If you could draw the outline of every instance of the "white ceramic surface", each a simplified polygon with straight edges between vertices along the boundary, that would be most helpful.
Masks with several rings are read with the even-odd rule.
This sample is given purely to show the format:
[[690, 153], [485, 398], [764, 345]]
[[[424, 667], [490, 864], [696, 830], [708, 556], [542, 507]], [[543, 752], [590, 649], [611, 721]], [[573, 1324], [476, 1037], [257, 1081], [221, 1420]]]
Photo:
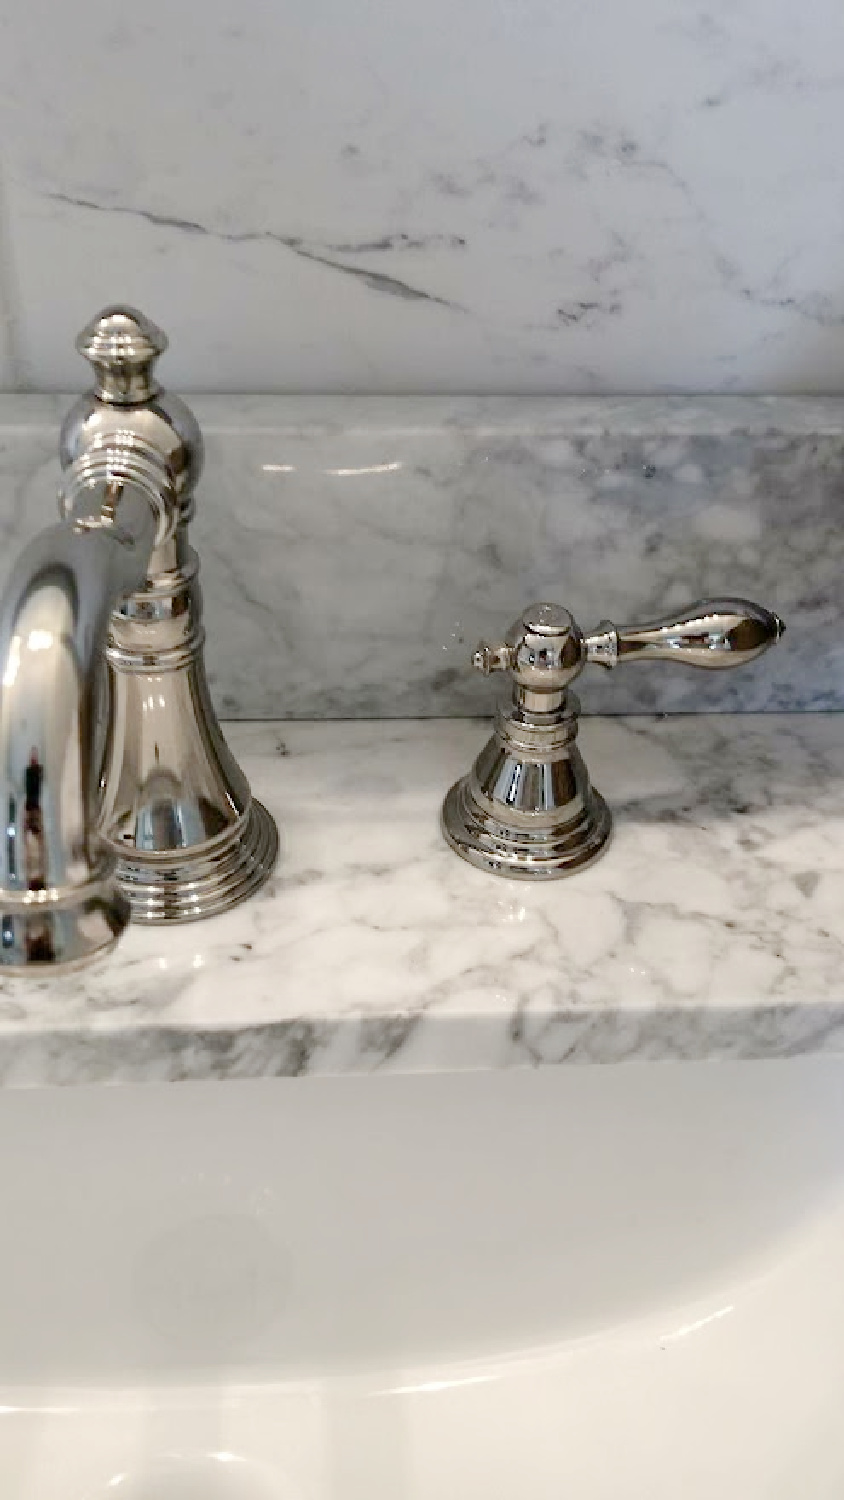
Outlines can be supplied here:
[[173, 331], [173, 375], [182, 385], [215, 390], [498, 391], [841, 390], [844, 370], [839, 140], [844, 109], [844, 17], [838, 0], [707, 0], [699, 7], [668, 0], [531, 0], [489, 8], [486, 0], [289, 4], [156, 0], [118, 14], [107, 0], [30, 0], [0, 13], [0, 160], [8, 218], [2, 275], [16, 329], [17, 380], [53, 390], [75, 379], [71, 337], [96, 307], [117, 297], [137, 301]]
[[844, 1370], [844, 1091], [840, 1058], [763, 1063], [652, 1064], [533, 1073], [293, 1080], [0, 1094], [0, 1202], [0, 1486], [5, 1500], [445, 1500], [582, 1500], [840, 1499], [844, 1482], [839, 1399]]
[[496, 878], [469, 867], [445, 846], [437, 824], [442, 795], [482, 747], [490, 726], [469, 721], [227, 726], [230, 743], [282, 829], [283, 851], [277, 877], [259, 896], [219, 919], [167, 929], [129, 929], [115, 954], [88, 970], [58, 980], [5, 980], [0, 987], [0, 1084], [18, 1085], [512, 1067], [653, 1059], [766, 1058], [844, 1048], [844, 738], [838, 716], [701, 716], [585, 723], [580, 738], [594, 780], [616, 814], [614, 839], [602, 861], [573, 878], [541, 886]]

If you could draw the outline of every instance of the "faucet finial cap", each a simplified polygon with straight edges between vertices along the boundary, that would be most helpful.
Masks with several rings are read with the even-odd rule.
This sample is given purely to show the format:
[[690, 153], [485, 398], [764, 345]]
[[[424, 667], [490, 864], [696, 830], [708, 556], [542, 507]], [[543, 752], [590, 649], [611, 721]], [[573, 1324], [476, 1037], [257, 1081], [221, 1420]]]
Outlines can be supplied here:
[[114, 305], [104, 309], [86, 325], [77, 337], [76, 348], [91, 364], [94, 370], [96, 395], [104, 402], [120, 405], [136, 405], [155, 398], [161, 388], [153, 374], [153, 365], [168, 343], [166, 335], [144, 314], [129, 306]]

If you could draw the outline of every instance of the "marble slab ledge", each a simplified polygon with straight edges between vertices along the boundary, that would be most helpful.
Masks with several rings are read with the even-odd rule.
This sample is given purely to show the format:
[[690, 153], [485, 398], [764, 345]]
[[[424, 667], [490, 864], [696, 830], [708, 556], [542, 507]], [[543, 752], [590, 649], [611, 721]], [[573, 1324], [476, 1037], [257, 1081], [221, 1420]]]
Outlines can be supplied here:
[[116, 952], [86, 971], [47, 980], [0, 980], [0, 1086], [25, 1086], [432, 1070], [719, 1058], [763, 1059], [844, 1048], [844, 721], [834, 715], [705, 715], [587, 721], [581, 739], [594, 780], [615, 811], [615, 837], [606, 858], [575, 878], [539, 886], [487, 876], [459, 860], [443, 843], [437, 821], [442, 794], [478, 751], [488, 726], [470, 720], [230, 725], [226, 731], [254, 786], [282, 825], [283, 851], [276, 876], [258, 897], [219, 919], [168, 929], [130, 929]]

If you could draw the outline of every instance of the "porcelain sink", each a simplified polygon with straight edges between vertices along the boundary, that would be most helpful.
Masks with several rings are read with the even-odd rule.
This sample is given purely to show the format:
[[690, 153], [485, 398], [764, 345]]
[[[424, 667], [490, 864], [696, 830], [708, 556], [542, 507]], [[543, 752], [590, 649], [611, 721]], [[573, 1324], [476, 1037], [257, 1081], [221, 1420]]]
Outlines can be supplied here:
[[819, 1056], [768, 1062], [639, 1063], [493, 1072], [337, 1077], [10, 1091], [0, 1093], [0, 1204], [0, 1492], [5, 1500], [520, 1500], [684, 1499], [840, 1500], [844, 1487], [840, 1408], [844, 1353], [844, 1060]]

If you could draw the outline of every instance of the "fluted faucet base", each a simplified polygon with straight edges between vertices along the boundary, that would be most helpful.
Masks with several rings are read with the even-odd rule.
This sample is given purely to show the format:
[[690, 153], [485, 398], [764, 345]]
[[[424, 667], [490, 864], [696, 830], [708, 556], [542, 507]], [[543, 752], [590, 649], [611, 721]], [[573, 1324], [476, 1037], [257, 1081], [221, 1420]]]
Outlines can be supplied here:
[[579, 701], [570, 693], [553, 716], [499, 711], [495, 732], [477, 758], [470, 772], [450, 789], [442, 808], [442, 828], [446, 841], [464, 859], [487, 872], [518, 878], [560, 878], [583, 868], [603, 853], [611, 834], [611, 815], [602, 797], [593, 788], [576, 742]]
[[598, 793], [593, 792], [590, 807], [583, 809], [562, 829], [542, 830], [519, 828], [486, 812], [474, 798], [465, 781], [452, 787], [446, 797], [443, 809], [443, 833], [449, 845], [468, 862], [488, 872], [520, 879], [555, 879], [577, 872], [599, 857], [607, 847], [611, 832], [611, 818], [606, 804]]
[[253, 799], [242, 822], [222, 840], [199, 851], [157, 855], [154, 862], [120, 857], [117, 868], [118, 881], [131, 909], [132, 920], [152, 925], [197, 920], [223, 912], [251, 896], [270, 877], [278, 855], [278, 835], [274, 820], [261, 803]]

